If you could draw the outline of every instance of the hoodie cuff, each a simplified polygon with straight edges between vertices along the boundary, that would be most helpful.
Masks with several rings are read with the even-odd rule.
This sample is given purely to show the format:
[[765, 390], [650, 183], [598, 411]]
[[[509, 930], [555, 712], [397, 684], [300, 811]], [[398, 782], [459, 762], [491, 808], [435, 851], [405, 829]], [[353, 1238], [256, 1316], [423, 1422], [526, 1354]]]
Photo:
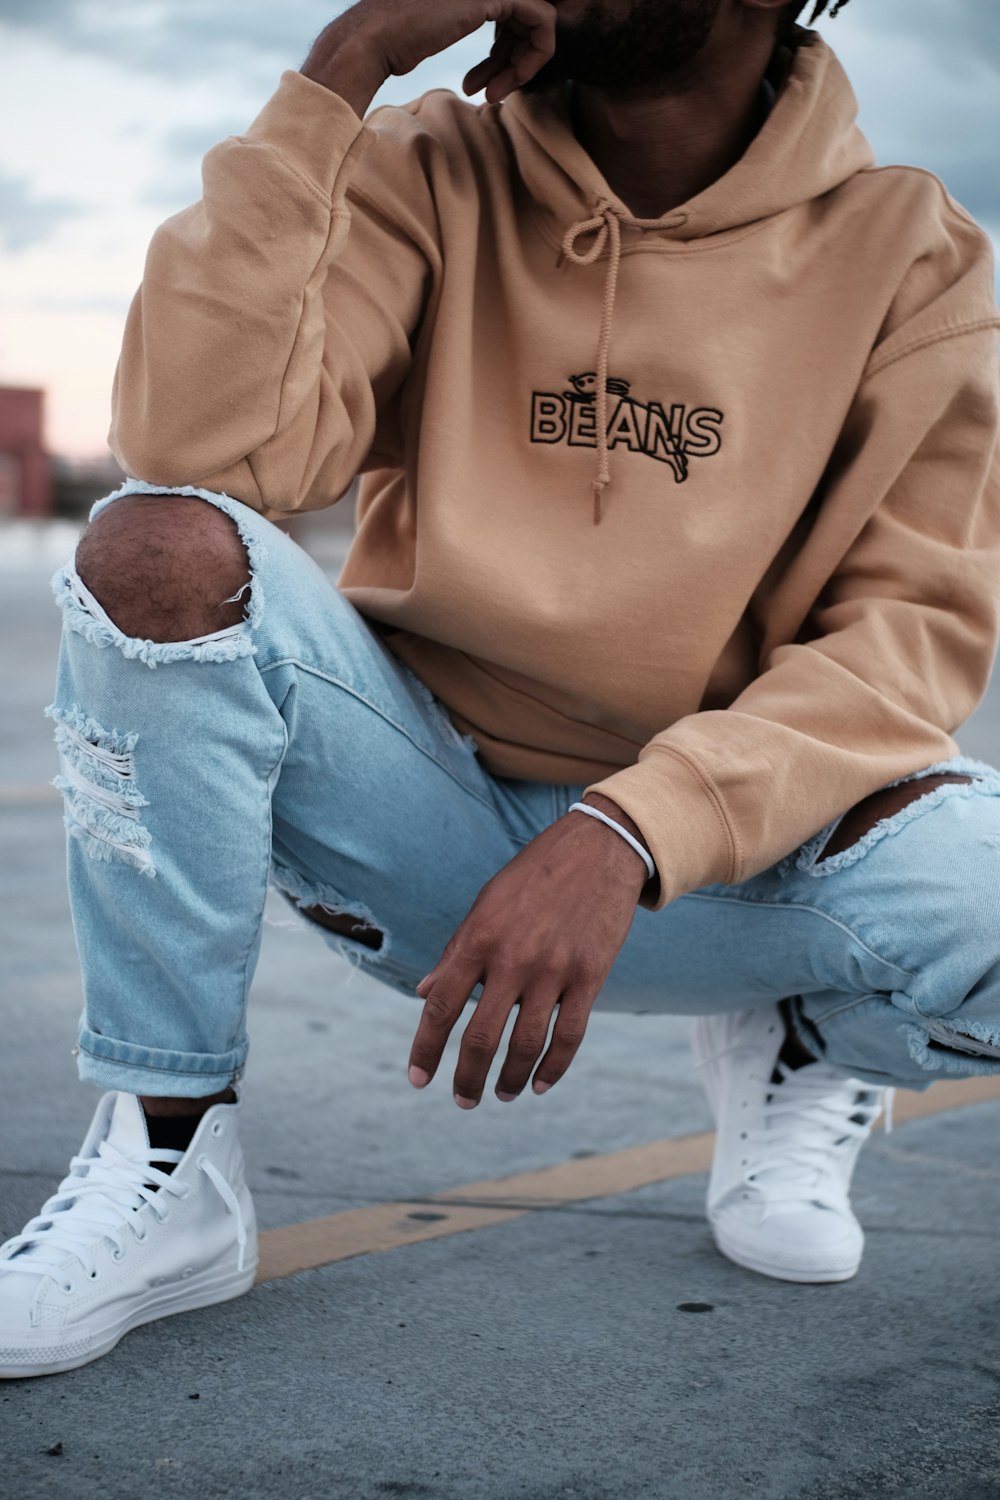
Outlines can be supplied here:
[[288, 165], [307, 178], [313, 187], [328, 200], [333, 200], [346, 156], [350, 153], [352, 166], [373, 138], [373, 134], [351, 106], [342, 97], [296, 70], [288, 69], [281, 73], [278, 87], [240, 139], [268, 145], [280, 153]]
[[645, 748], [637, 763], [587, 787], [587, 792], [600, 793], [618, 803], [640, 829], [656, 865], [659, 881], [648, 883], [638, 904], [650, 910], [659, 910], [683, 894], [713, 883], [733, 884], [739, 877], [741, 860], [738, 842], [725, 813], [721, 797], [706, 774], [679, 752], [659, 746]]

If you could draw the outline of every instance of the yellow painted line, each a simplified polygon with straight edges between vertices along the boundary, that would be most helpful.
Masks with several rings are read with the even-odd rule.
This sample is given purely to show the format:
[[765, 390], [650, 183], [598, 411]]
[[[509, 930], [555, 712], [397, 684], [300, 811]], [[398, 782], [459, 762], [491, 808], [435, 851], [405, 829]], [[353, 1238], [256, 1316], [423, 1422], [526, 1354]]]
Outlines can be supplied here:
[[[715, 1134], [708, 1132], [648, 1143], [612, 1153], [573, 1160], [503, 1178], [467, 1184], [424, 1200], [398, 1201], [360, 1208], [261, 1233], [258, 1284], [361, 1255], [371, 1254], [503, 1223], [533, 1212], [617, 1195], [659, 1182], [709, 1170]], [[1000, 1077], [942, 1081], [922, 1092], [900, 1090], [896, 1093], [894, 1120], [899, 1123], [1000, 1098]]]
[[41, 805], [51, 803], [60, 796], [56, 788], [47, 783], [35, 784], [0, 786], [0, 807]]

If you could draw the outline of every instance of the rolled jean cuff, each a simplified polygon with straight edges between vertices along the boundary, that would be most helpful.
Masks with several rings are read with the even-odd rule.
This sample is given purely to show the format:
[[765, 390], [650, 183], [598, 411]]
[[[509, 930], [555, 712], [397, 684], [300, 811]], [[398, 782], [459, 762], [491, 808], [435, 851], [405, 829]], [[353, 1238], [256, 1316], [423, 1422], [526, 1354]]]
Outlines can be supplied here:
[[153, 1097], [204, 1097], [223, 1090], [242, 1074], [249, 1047], [248, 1038], [223, 1054], [195, 1053], [150, 1048], [108, 1038], [82, 1025], [79, 1034], [77, 1059], [79, 1079], [106, 1088]]

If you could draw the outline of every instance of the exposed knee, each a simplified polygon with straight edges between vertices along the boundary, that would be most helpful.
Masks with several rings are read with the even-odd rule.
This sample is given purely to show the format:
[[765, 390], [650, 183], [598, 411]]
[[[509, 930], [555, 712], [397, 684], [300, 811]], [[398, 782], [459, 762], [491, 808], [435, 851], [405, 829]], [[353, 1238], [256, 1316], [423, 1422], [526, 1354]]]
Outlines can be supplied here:
[[247, 591], [234, 600], [250, 581], [247, 553], [233, 520], [217, 507], [195, 496], [134, 495], [123, 497], [102, 510], [87, 529], [77, 549], [76, 568], [83, 582], [124, 635], [161, 642], [182, 641], [237, 625], [246, 616]]

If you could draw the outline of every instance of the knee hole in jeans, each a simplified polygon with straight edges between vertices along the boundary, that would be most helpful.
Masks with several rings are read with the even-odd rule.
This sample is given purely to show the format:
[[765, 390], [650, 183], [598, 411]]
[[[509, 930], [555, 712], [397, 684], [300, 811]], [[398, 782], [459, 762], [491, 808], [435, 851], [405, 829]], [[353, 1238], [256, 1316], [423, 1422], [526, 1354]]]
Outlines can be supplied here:
[[363, 917], [354, 915], [347, 911], [333, 912], [321, 905], [307, 906], [300, 905], [299, 909], [305, 917], [330, 931], [339, 935], [348, 937], [377, 952], [381, 951], [384, 944], [384, 934]]
[[235, 522], [229, 515], [199, 497], [135, 494], [122, 497], [96, 515], [81, 539], [76, 551], [76, 569], [82, 582], [114, 624], [124, 635], [164, 643], [180, 642], [238, 625], [245, 616], [246, 593], [251, 587], [249, 558]]
[[973, 777], [958, 773], [945, 773], [902, 783], [896, 787], [880, 789], [848, 811], [816, 857], [816, 864], [853, 849], [878, 823], [889, 821], [911, 804], [928, 796], [940, 786], [947, 784], [971, 784]]

